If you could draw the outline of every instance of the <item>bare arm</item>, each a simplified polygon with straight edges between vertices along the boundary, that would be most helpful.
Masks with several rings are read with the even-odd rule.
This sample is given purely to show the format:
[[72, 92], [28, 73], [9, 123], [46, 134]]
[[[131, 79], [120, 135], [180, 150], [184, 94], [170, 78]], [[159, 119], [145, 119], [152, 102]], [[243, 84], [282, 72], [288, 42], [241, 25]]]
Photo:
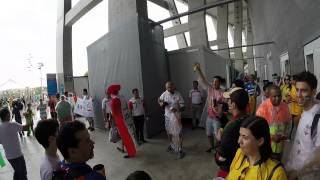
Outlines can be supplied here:
[[203, 73], [200, 67], [200, 64], [198, 63], [194, 65], [195, 72], [197, 72], [199, 76], [199, 81], [201, 85], [203, 88], [204, 89], [206, 89], [210, 86], [209, 83]]

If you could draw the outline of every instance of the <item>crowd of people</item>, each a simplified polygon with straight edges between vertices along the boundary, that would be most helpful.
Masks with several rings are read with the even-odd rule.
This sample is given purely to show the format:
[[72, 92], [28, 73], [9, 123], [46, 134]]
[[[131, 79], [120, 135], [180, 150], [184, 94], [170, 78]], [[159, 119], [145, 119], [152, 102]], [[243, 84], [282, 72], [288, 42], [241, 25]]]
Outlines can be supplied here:
[[[232, 180], [245, 179], [269, 180], [304, 179], [317, 179], [320, 174], [320, 127], [319, 123], [320, 115], [319, 93], [317, 94], [317, 79], [311, 72], [302, 72], [293, 76], [287, 75], [274, 82], [264, 81], [262, 93], [254, 75], [248, 75], [233, 81], [232, 86], [227, 90], [221, 88], [222, 77], [214, 76], [211, 82], [204, 75], [199, 64], [194, 64], [194, 71], [198, 74], [199, 80], [191, 82], [193, 87], [189, 92], [188, 100], [186, 104], [183, 97], [172, 82], [168, 81], [165, 85], [165, 90], [159, 97], [157, 102], [164, 112], [164, 123], [169, 142], [167, 152], [176, 154], [179, 160], [187, 155], [183, 147], [183, 123], [182, 112], [189, 109], [192, 116], [192, 131], [200, 126], [205, 128], [209, 148], [203, 151], [213, 154], [213, 158], [218, 166], [215, 178]], [[76, 105], [77, 98], [69, 96], [68, 92], [61, 96], [57, 94], [54, 98], [49, 98], [50, 119], [46, 113], [47, 105], [41, 100], [37, 108], [40, 112], [40, 120], [34, 129], [33, 116], [35, 116], [31, 104], [27, 104], [27, 108], [23, 114], [26, 119], [26, 124], [22, 125], [20, 110], [24, 109], [22, 103], [17, 102], [13, 104], [12, 115], [9, 108], [3, 107], [0, 111], [0, 142], [3, 146], [7, 158], [14, 170], [14, 179], [21, 180], [27, 179], [26, 165], [19, 141], [19, 134], [21, 138], [24, 131], [28, 131], [28, 137], [32, 132], [45, 151], [40, 168], [40, 176], [42, 180], [61, 179], [74, 179], [80, 177], [84, 179], [106, 179], [105, 165], [99, 164], [91, 168], [86, 162], [93, 157], [94, 142], [90, 138], [89, 130], [95, 130], [93, 117], [85, 117], [89, 125], [88, 129], [83, 122], [76, 120], [73, 111]], [[145, 139], [144, 131], [147, 107], [137, 88], [132, 89], [132, 97], [127, 101], [124, 96], [120, 95], [121, 85], [114, 84], [107, 87], [105, 91], [106, 96], [102, 101], [102, 108], [104, 121], [109, 132], [109, 141], [115, 143], [120, 142], [121, 146], [116, 149], [125, 154], [123, 158], [134, 158], [137, 154], [135, 147], [149, 142]], [[143, 171], [136, 171], [128, 176], [128, 180], [148, 180], [152, 177]], [[287, 160], [283, 157], [286, 144], [292, 144]], [[92, 101], [87, 89], [83, 89], [83, 95], [82, 99]], [[59, 150], [63, 158], [56, 155]], [[257, 98], [261, 95], [261, 103]], [[16, 122], [10, 122], [14, 118]]]

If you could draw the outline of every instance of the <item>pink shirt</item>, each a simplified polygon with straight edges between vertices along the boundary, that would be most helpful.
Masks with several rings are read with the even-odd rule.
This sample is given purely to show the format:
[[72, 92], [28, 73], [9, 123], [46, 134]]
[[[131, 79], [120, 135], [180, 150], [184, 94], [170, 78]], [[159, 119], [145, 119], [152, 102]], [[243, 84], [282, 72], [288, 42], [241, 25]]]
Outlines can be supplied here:
[[220, 89], [215, 89], [212, 87], [208, 87], [207, 91], [208, 93], [207, 102], [208, 100], [207, 108], [208, 106], [208, 116], [211, 117], [216, 117], [217, 115], [216, 111], [214, 109], [214, 105], [213, 103], [215, 99], [217, 102], [221, 102], [223, 98], [223, 91]]

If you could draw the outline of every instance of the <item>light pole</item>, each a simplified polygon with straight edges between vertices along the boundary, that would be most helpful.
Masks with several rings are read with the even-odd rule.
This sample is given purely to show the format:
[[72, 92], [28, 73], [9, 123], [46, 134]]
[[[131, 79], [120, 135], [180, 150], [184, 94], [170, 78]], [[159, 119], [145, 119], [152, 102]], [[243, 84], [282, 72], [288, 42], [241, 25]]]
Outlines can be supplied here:
[[42, 67], [44, 67], [44, 64], [41, 62], [38, 63], [38, 68], [40, 71], [40, 79], [41, 83], [40, 92], [40, 98], [42, 98], [43, 99], [42, 95], [43, 97], [42, 90]]

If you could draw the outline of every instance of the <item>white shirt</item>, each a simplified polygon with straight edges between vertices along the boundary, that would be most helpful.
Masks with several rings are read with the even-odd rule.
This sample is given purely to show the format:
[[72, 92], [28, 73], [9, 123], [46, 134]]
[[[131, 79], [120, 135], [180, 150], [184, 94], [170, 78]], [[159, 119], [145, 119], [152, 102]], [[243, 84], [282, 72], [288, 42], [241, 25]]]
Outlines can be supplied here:
[[109, 105], [110, 101], [111, 103], [111, 98], [105, 98], [107, 97], [103, 98], [102, 103], [102, 110], [103, 110], [107, 113], [111, 113], [110, 103]]
[[174, 108], [178, 110], [182, 107], [184, 107], [184, 101], [182, 95], [177, 91], [176, 90], [173, 94], [168, 91], [166, 91], [158, 98], [162, 101], [168, 103], [168, 104], [165, 108], [165, 116], [167, 116], [171, 117], [171, 113], [172, 113], [171, 109]]
[[203, 95], [201, 91], [202, 90], [197, 89], [193, 89], [191, 90], [190, 90], [189, 94], [189, 98], [191, 98], [192, 105], [193, 104], [201, 104], [202, 102]]
[[5, 151], [6, 158], [8, 159], [8, 160], [17, 158], [23, 155], [22, 154], [19, 138], [18, 135], [18, 132], [22, 131], [23, 127], [22, 125], [15, 122], [2, 122], [0, 125], [0, 144], [2, 144]]
[[315, 151], [317, 147], [320, 147], [320, 121], [318, 124], [316, 137], [312, 140], [311, 137], [311, 127], [315, 114], [320, 112], [320, 105], [316, 103], [311, 109], [307, 111], [303, 111], [297, 130], [296, 135], [291, 152], [289, 161], [287, 164], [287, 169], [290, 170], [299, 170], [309, 163], [313, 160]]
[[41, 161], [40, 168], [40, 176], [41, 180], [52, 180], [53, 175], [53, 171], [57, 169], [58, 168], [58, 164], [60, 160], [58, 155], [55, 157], [50, 156], [46, 154], [42, 159]]
[[129, 100], [129, 106], [131, 103], [132, 107], [132, 115], [135, 116], [141, 116], [145, 114], [143, 100], [142, 98], [137, 99], [133, 97]]

